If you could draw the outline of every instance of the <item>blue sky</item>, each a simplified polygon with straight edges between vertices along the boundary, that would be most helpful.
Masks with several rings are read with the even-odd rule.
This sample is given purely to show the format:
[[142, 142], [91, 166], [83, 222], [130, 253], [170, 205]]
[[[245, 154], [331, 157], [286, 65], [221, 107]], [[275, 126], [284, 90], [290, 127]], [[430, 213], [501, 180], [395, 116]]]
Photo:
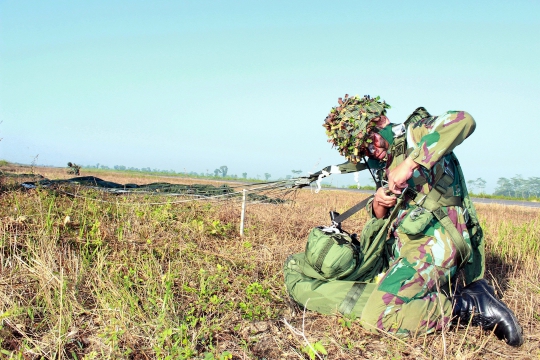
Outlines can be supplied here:
[[[540, 103], [540, 1], [512, 1], [415, 1], [351, 2], [325, 1], [0, 1], [0, 158], [29, 165], [36, 157], [39, 164], [62, 166], [66, 163], [119, 165], [202, 172], [227, 164], [229, 173], [254, 177], [270, 173], [273, 179], [291, 174], [291, 169], [307, 172], [344, 160], [328, 145], [322, 123], [327, 113], [345, 93], [379, 95], [393, 106], [388, 115], [392, 122], [402, 122], [417, 106], [424, 106], [434, 115], [450, 110], [466, 110], [476, 118], [477, 131], [456, 150], [468, 179], [484, 178], [492, 191], [499, 177], [538, 176], [537, 163]], [[332, 183], [340, 185], [353, 183], [351, 176], [333, 176]], [[365, 183], [370, 175], [364, 174], [359, 177]]]

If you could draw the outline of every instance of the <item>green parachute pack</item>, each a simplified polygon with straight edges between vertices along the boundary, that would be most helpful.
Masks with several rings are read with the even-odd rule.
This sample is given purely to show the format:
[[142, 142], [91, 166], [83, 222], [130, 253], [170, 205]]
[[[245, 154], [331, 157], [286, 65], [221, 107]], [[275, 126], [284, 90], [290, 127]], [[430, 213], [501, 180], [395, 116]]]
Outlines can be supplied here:
[[[355, 309], [362, 309], [368, 299], [361, 297], [367, 287], [374, 287], [377, 276], [387, 269], [389, 256], [386, 254], [385, 237], [377, 237], [386, 220], [374, 218], [367, 222], [359, 239], [335, 228], [327, 227], [315, 227], [309, 234], [305, 251], [289, 256], [284, 265], [285, 283], [288, 291], [293, 300], [301, 306], [313, 311], [325, 314], [341, 313], [345, 315], [355, 313]], [[372, 292], [368, 291], [366, 296]]]

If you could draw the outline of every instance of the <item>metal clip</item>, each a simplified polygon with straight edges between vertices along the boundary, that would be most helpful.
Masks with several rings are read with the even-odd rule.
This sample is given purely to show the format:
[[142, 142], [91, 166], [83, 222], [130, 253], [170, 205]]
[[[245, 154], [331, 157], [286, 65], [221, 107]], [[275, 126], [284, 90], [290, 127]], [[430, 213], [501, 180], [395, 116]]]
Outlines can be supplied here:
[[424, 208], [420, 207], [417, 207], [411, 211], [409, 216], [412, 221], [414, 221], [424, 212]]
[[423, 203], [425, 200], [427, 196], [426, 194], [422, 194], [424, 195], [417, 201], [415, 201], [417, 205], [418, 206], [424, 205], [423, 204]]

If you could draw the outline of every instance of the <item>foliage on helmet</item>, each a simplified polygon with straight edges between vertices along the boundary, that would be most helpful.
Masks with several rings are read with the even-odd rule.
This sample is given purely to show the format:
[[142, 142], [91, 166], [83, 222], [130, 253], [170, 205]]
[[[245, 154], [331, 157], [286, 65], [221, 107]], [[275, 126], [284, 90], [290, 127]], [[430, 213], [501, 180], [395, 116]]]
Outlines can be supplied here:
[[371, 141], [368, 136], [381, 116], [386, 114], [386, 109], [390, 108], [390, 105], [380, 100], [379, 96], [372, 98], [368, 95], [361, 97], [357, 95], [350, 97], [346, 94], [344, 99], [338, 98], [338, 106], [332, 108], [323, 125], [326, 129], [326, 133], [328, 137], [328, 142], [338, 149], [339, 153], [347, 158], [351, 162], [356, 163], [361, 160], [360, 149]]

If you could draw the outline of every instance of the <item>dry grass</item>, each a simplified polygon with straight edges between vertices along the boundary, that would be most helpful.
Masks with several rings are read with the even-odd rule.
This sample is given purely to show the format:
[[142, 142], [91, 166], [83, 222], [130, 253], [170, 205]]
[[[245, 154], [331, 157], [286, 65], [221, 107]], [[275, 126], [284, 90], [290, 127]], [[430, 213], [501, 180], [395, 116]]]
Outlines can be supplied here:
[[[539, 251], [540, 211], [531, 209], [493, 205], [477, 205], [487, 238], [488, 262], [486, 276], [495, 286], [498, 294], [514, 311], [524, 327], [526, 342], [516, 350], [477, 328], [459, 329], [403, 341], [386, 334], [372, 335], [357, 324], [340, 321], [340, 316], [324, 316], [309, 312], [305, 315], [288, 300], [283, 284], [282, 265], [288, 254], [302, 251], [309, 231], [312, 227], [328, 223], [328, 209], [345, 210], [366, 195], [339, 191], [324, 191], [319, 194], [300, 191], [294, 204], [278, 205], [248, 205], [245, 237], [238, 236], [240, 206], [238, 202], [147, 205], [154, 198], [117, 196], [81, 191], [83, 198], [71, 198], [43, 190], [25, 191], [15, 188], [5, 178], [2, 184], [0, 221], [0, 357], [25, 359], [178, 358], [291, 359], [308, 358], [303, 337], [293, 332], [281, 321], [285, 318], [297, 330], [305, 321], [304, 336], [313, 344], [320, 342], [328, 352], [327, 359], [418, 359], [540, 358], [540, 282]], [[147, 183], [164, 179], [118, 177], [113, 173], [87, 173], [83, 175], [93, 175], [116, 182]], [[367, 217], [360, 212], [346, 222], [346, 229], [359, 232]], [[69, 177], [53, 169], [37, 169], [42, 175], [52, 178]], [[165, 181], [186, 183], [184, 179]]]

